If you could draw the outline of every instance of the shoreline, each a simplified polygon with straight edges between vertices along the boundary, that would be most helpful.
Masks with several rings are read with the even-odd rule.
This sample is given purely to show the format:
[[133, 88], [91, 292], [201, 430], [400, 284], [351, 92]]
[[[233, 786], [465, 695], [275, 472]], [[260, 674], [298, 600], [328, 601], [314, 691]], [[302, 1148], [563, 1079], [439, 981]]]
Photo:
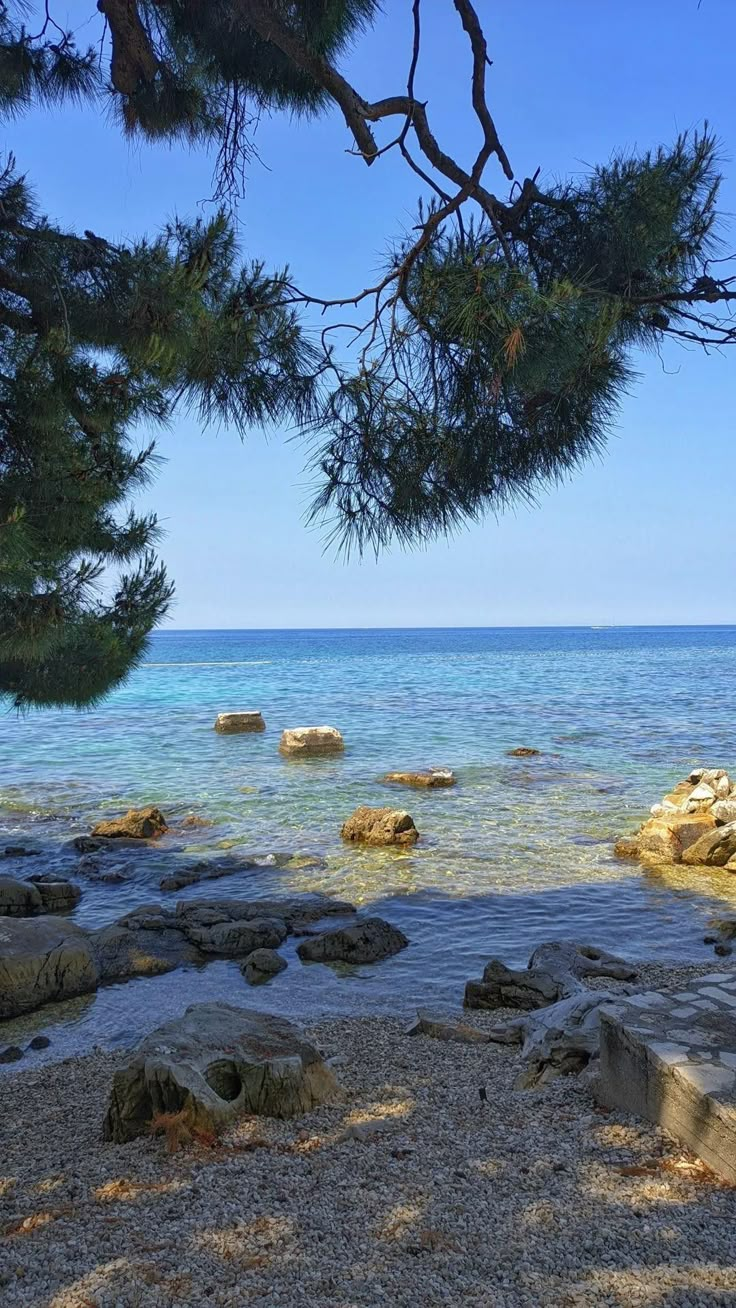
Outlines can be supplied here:
[[[2, 1158], [0, 1165], [0, 1285], [19, 1308], [169, 1308], [206, 1303], [222, 1308], [271, 1308], [299, 1303], [302, 1308], [437, 1308], [459, 1302], [481, 1308], [641, 1304], [728, 1305], [736, 1295], [732, 1247], [733, 1193], [660, 1128], [596, 1106], [589, 1074], [555, 1079], [537, 1090], [517, 1091], [512, 1084], [522, 1065], [518, 1050], [500, 1045], [461, 1045], [406, 1035], [403, 1018], [340, 1016], [304, 1024], [328, 1055], [337, 1057], [342, 1101], [288, 1121], [245, 1117], [216, 1145], [167, 1154], [162, 1137], [144, 1137], [126, 1145], [102, 1144], [101, 1129], [111, 1077], [127, 1053], [98, 1052], [35, 1068], [17, 1066], [3, 1081]], [[712, 969], [711, 965], [643, 966], [634, 988], [680, 983]], [[485, 1031], [510, 1013], [465, 1011], [463, 1021]]]

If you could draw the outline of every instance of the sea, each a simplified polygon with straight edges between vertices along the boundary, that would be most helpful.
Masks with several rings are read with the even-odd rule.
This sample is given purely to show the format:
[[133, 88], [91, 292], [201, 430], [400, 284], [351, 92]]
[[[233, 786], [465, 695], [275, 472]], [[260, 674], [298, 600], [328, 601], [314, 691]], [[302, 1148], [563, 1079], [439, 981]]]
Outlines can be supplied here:
[[[197, 898], [258, 898], [318, 891], [345, 899], [400, 926], [410, 947], [383, 963], [355, 967], [300, 964], [291, 939], [284, 948], [288, 969], [256, 990], [246, 986], [236, 963], [224, 961], [112, 986], [1, 1025], [0, 1045], [46, 1033], [52, 1044], [37, 1060], [134, 1043], [144, 1032], [196, 1002], [222, 998], [309, 1020], [335, 1013], [387, 1013], [410, 1017], [418, 1005], [459, 1005], [466, 979], [479, 976], [491, 956], [519, 967], [541, 941], [562, 937], [601, 946], [634, 960], [707, 961], [713, 953], [702, 941], [711, 917], [736, 912], [736, 876], [724, 870], [643, 867], [614, 857], [614, 841], [636, 829], [654, 802], [698, 764], [736, 768], [736, 627], [599, 627], [570, 628], [158, 631], [144, 661], [120, 689], [92, 711], [5, 712], [0, 721], [0, 848], [27, 845], [37, 857], [3, 860], [0, 869], [11, 876], [51, 870], [79, 879], [83, 896], [72, 917], [86, 927], [110, 923], [134, 906]], [[175, 830], [152, 847], [109, 855], [122, 874], [118, 885], [77, 877], [78, 854], [71, 842], [100, 819], [143, 804], [158, 804]], [[407, 850], [346, 847], [340, 825], [361, 804], [408, 808], [420, 832], [419, 844]], [[297, 761], [281, 758], [277, 746], [283, 728], [323, 723], [340, 728], [347, 748], [341, 757]], [[159, 880], [183, 863], [225, 856], [260, 864], [176, 894], [161, 892]], [[388, 770], [451, 767], [458, 781], [452, 789], [412, 791], [387, 786], [381, 778]], [[212, 730], [218, 712], [255, 709], [265, 715], [266, 733], [224, 736]], [[213, 824], [184, 831], [177, 826], [190, 813]], [[541, 751], [531, 759], [508, 756], [520, 745]]]

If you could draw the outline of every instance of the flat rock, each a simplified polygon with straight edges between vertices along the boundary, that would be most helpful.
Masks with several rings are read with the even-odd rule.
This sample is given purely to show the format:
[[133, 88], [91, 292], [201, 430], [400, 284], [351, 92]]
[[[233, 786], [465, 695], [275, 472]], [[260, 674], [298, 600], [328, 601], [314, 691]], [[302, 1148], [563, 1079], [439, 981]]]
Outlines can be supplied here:
[[6, 876], [0, 876], [0, 916], [26, 917], [41, 913], [43, 909], [43, 901], [40, 893], [30, 882]]
[[288, 934], [286, 924], [282, 919], [272, 918], [258, 918], [252, 919], [220, 922], [209, 925], [191, 925], [187, 927], [187, 938], [204, 953], [236, 958], [245, 956], [260, 948], [273, 949], [282, 943]]
[[234, 875], [239, 872], [252, 870], [255, 866], [254, 862], [244, 859], [229, 859], [221, 860], [207, 859], [181, 868], [163, 877], [159, 883], [159, 889], [168, 892], [177, 891], [202, 882], [220, 879]]
[[266, 727], [265, 721], [260, 711], [223, 712], [218, 715], [214, 725], [214, 731], [223, 734], [231, 734], [261, 732], [265, 731]]
[[219, 1003], [192, 1005], [183, 1016], [163, 1025], [144, 1039], [128, 1067], [115, 1073], [103, 1130], [103, 1139], [123, 1143], [150, 1132], [152, 1120], [161, 1114], [182, 1114], [188, 1128], [218, 1133], [241, 1115], [254, 1114], [283, 1118], [305, 1113], [336, 1096], [337, 1088], [333, 1073], [299, 1026], [276, 1016]]
[[332, 916], [344, 916], [354, 914], [356, 910], [354, 905], [346, 901], [337, 900], [325, 895], [315, 893], [292, 897], [246, 900], [236, 899], [179, 901], [176, 906], [175, 913], [176, 920], [197, 925], [212, 925], [219, 922], [234, 921], [243, 921], [261, 918], [275, 918], [284, 922], [290, 931], [304, 924], [313, 923]]
[[407, 937], [398, 929], [379, 917], [370, 917], [345, 928], [339, 928], [308, 937], [298, 946], [297, 952], [302, 961], [326, 962], [337, 961], [358, 964], [373, 962], [392, 956], [409, 944]]
[[462, 1021], [461, 1017], [435, 1010], [421, 1009], [417, 1011], [417, 1018], [406, 1031], [408, 1036], [426, 1035], [439, 1040], [469, 1044], [487, 1044], [492, 1040], [488, 1033], [479, 1030]]
[[376, 846], [398, 845], [402, 846], [413, 845], [420, 837], [411, 814], [402, 810], [362, 806], [357, 808], [341, 829], [342, 838], [349, 842], [356, 842]]
[[0, 1020], [34, 1010], [46, 1002], [66, 999], [94, 991], [98, 982], [98, 971], [87, 934], [82, 928], [67, 920], [45, 916], [31, 918], [7, 918], [0, 922]]
[[272, 948], [256, 948], [240, 965], [240, 970], [249, 984], [258, 984], [268, 980], [287, 968], [286, 960]]
[[159, 809], [154, 806], [149, 806], [141, 809], [131, 809], [121, 817], [99, 822], [92, 830], [91, 835], [92, 839], [102, 837], [110, 839], [155, 839], [166, 833], [168, 828], [165, 818]]
[[414, 788], [423, 789], [445, 788], [454, 786], [456, 782], [455, 774], [449, 769], [443, 768], [433, 768], [425, 771], [411, 772], [388, 772], [383, 778], [384, 782], [403, 785]]
[[601, 1010], [599, 1097], [607, 1104], [656, 1123], [680, 1139], [727, 1182], [736, 1183], [736, 971], [730, 970], [691, 979], [685, 993], [675, 989], [638, 993]]
[[344, 751], [344, 738], [336, 727], [326, 726], [302, 727], [284, 730], [280, 739], [279, 750], [282, 755], [294, 758], [333, 755]]

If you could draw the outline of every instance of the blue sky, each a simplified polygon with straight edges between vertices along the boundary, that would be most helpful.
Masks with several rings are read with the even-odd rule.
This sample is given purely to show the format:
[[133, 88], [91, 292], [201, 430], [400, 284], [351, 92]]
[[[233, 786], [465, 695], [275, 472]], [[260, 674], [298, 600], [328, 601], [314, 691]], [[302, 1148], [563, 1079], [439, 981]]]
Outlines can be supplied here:
[[[589, 464], [572, 482], [544, 493], [537, 508], [520, 508], [423, 550], [346, 563], [324, 552], [321, 537], [302, 523], [309, 492], [304, 450], [278, 433], [253, 432], [244, 445], [232, 431], [205, 431], [185, 417], [159, 439], [166, 462], [148, 499], [167, 528], [162, 553], [178, 586], [171, 624], [178, 627], [262, 627], [736, 622], [734, 509], [734, 356], [718, 357], [671, 348], [663, 361], [641, 359], [641, 381], [626, 402], [605, 459]], [[647, 149], [708, 118], [722, 140], [726, 178], [721, 208], [736, 211], [736, 138], [733, 52], [736, 45], [736, 2], [728, 0], [620, 0], [594, 4], [587, 0], [478, 0], [492, 56], [488, 101], [517, 177], [541, 168], [543, 177], [573, 174], [623, 148]], [[243, 253], [276, 266], [288, 261], [298, 284], [319, 295], [339, 295], [368, 285], [390, 240], [411, 223], [421, 184], [390, 154], [369, 169], [346, 152], [351, 143], [338, 113], [303, 125], [281, 116], [263, 120], [256, 139], [264, 166], [253, 165], [239, 215]], [[195, 214], [212, 191], [211, 162], [204, 153], [126, 142], [105, 119], [67, 109], [54, 116], [32, 114], [10, 127], [5, 135], [50, 217], [115, 239], [150, 231], [174, 213]], [[463, 159], [474, 153], [477, 134], [469, 103], [467, 46], [450, 0], [425, 0], [425, 34], [417, 82], [438, 138]], [[411, 0], [386, 0], [386, 14], [345, 63], [348, 76], [371, 99], [404, 89], [409, 49]], [[97, 32], [94, 0], [54, 7], [72, 26]], [[488, 178], [501, 189], [500, 169]]]

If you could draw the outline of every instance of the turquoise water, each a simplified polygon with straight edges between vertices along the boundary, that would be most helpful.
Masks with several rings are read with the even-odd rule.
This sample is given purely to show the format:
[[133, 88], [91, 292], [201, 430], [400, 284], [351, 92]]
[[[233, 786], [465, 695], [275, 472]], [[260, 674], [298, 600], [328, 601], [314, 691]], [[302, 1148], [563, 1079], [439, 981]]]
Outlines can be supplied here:
[[[92, 999], [55, 1007], [3, 1028], [2, 1037], [54, 1027], [56, 1052], [127, 1039], [189, 1002], [219, 995], [309, 1017], [323, 1011], [410, 1010], [414, 1003], [459, 999], [463, 982], [494, 953], [521, 964], [538, 941], [560, 935], [581, 938], [637, 958], [708, 959], [702, 928], [711, 914], [736, 906], [736, 877], [724, 872], [647, 871], [613, 859], [612, 842], [635, 827], [654, 800], [699, 762], [736, 767], [733, 721], [736, 680], [736, 628], [674, 628], [160, 632], [153, 639], [147, 661], [107, 703], [90, 713], [55, 712], [0, 719], [0, 845], [29, 843], [44, 855], [1, 870], [26, 873], [43, 867], [76, 868], [68, 842], [99, 818], [131, 805], [156, 802], [172, 820], [194, 812], [215, 825], [164, 839], [154, 851], [120, 851], [129, 879], [119, 886], [80, 880], [84, 896], [74, 916], [83, 923], [106, 923], [134, 904], [176, 900], [158, 891], [160, 876], [182, 857], [296, 852], [321, 856], [325, 867], [297, 870], [268, 867], [193, 888], [180, 897], [254, 896], [317, 890], [333, 893], [383, 914], [404, 928], [412, 947], [378, 967], [340, 970], [300, 965], [291, 952], [289, 970], [255, 993], [246, 988], [234, 963], [108, 988]], [[409, 807], [423, 838], [409, 853], [345, 848], [338, 835], [342, 821], [360, 803]], [[322, 723], [338, 726], [347, 739], [344, 757], [298, 763], [281, 759], [276, 748], [283, 727]], [[423, 793], [385, 787], [378, 779], [387, 769], [451, 766], [459, 778], [455, 789]], [[266, 734], [222, 737], [212, 731], [217, 712], [256, 708], [267, 718]], [[523, 744], [544, 751], [536, 760], [510, 760], [505, 751]]]

